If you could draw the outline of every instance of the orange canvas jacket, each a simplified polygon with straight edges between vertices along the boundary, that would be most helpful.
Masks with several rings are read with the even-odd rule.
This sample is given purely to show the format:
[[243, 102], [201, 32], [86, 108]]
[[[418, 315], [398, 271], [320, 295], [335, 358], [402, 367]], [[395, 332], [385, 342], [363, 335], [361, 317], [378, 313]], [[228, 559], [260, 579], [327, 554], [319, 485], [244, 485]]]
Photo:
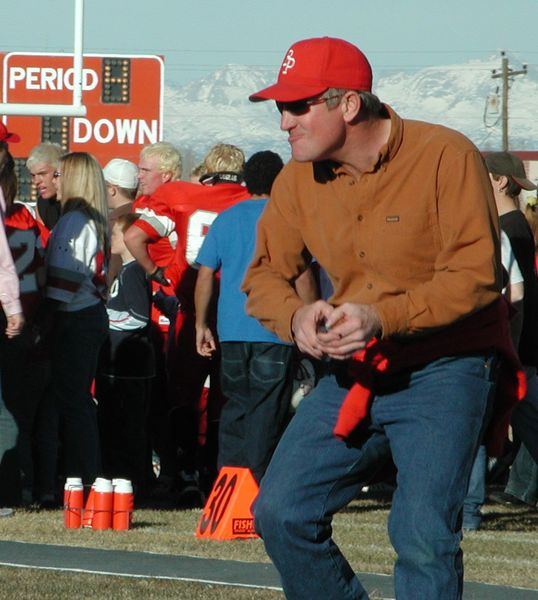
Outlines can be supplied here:
[[464, 136], [443, 126], [402, 119], [387, 106], [391, 122], [390, 138], [369, 170], [357, 180], [338, 164], [326, 162], [315, 163], [290, 161], [275, 181], [269, 202], [259, 222], [255, 255], [242, 287], [248, 294], [247, 310], [285, 341], [292, 341], [290, 324], [293, 314], [303, 304], [290, 284], [305, 268], [311, 255], [327, 272], [334, 286], [334, 293], [329, 300], [334, 306], [347, 302], [373, 304], [381, 317], [383, 338], [425, 334], [447, 326], [490, 304], [499, 297], [501, 276], [497, 213], [487, 171], [477, 148]]

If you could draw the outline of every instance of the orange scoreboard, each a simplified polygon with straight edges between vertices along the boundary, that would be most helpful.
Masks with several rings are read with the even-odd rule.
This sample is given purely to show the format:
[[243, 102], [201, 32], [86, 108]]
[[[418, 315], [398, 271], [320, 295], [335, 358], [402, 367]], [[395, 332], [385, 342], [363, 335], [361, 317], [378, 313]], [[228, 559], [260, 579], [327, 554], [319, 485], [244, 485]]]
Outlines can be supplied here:
[[[85, 54], [83, 58], [82, 85], [82, 104], [87, 107], [86, 117], [16, 116], [4, 116], [2, 120], [10, 130], [20, 135], [21, 142], [9, 145], [17, 164], [21, 196], [30, 196], [29, 175], [23, 166], [32, 147], [44, 141], [58, 142], [66, 151], [85, 151], [94, 154], [102, 165], [117, 156], [137, 162], [141, 147], [162, 140], [164, 65], [160, 56], [134, 56]], [[0, 82], [3, 103], [50, 104], [71, 104], [73, 93], [73, 54], [62, 54], [12, 52], [0, 54]]]

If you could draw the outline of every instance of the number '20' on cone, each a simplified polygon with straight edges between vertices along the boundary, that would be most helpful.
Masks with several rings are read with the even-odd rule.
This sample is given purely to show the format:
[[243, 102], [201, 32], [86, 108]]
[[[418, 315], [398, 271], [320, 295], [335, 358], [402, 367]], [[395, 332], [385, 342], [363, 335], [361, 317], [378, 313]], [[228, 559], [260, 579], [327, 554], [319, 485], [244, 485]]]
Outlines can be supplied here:
[[254, 538], [258, 537], [254, 530], [253, 517], [251, 510], [252, 504], [258, 493], [258, 485], [248, 468], [236, 467], [222, 467], [206, 503], [196, 529], [195, 535], [199, 538], [219, 540], [227, 540], [239, 538]]

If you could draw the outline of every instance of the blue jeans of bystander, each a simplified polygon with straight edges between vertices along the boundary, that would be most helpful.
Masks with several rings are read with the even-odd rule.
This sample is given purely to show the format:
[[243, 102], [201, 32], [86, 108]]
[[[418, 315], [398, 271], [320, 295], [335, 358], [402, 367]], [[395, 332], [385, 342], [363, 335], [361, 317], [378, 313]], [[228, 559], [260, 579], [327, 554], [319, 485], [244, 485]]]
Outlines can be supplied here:
[[532, 506], [536, 505], [538, 501], [538, 465], [533, 458], [524, 444], [522, 444], [511, 467], [509, 477], [505, 489], [506, 493]]
[[221, 383], [226, 402], [222, 410], [219, 429], [219, 466], [238, 466], [249, 467], [256, 480], [260, 481], [270, 461], [273, 452], [285, 428], [289, 417], [292, 386], [292, 368], [293, 348], [289, 345], [259, 342], [222, 342], [221, 347]]

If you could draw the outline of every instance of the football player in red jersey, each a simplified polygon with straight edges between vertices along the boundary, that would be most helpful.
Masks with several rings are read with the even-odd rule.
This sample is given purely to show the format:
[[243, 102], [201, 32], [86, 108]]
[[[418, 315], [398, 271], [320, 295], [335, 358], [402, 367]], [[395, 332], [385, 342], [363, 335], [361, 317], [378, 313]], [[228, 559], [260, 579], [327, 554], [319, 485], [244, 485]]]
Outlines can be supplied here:
[[[156, 375], [152, 384], [149, 421], [149, 427], [152, 445], [160, 460], [160, 471], [158, 484], [152, 491], [152, 495], [159, 496], [169, 492], [175, 475], [175, 456], [169, 434], [168, 409], [167, 376], [165, 364], [165, 358], [170, 319], [177, 313], [178, 301], [170, 286], [164, 286], [156, 281], [151, 281], [152, 296], [150, 337], [154, 347], [156, 363]], [[132, 210], [147, 217], [151, 215], [150, 198], [159, 186], [180, 179], [182, 174], [182, 159], [179, 150], [169, 142], [157, 142], [144, 147], [140, 154], [138, 166], [138, 191], [140, 195], [133, 201]], [[157, 265], [166, 266], [172, 261], [175, 249], [176, 235], [174, 231], [170, 236], [164, 237], [148, 248], [150, 255]]]
[[[208, 437], [207, 426], [217, 422], [221, 396], [215, 390], [218, 380], [218, 361], [201, 357], [196, 353], [194, 315], [194, 290], [196, 271], [193, 265], [207, 230], [218, 213], [236, 203], [249, 197], [248, 190], [241, 184], [244, 155], [237, 147], [227, 144], [218, 144], [210, 150], [204, 161], [205, 174], [201, 178], [202, 185], [179, 181], [160, 186], [152, 195], [148, 202], [148, 210], [126, 234], [126, 244], [150, 277], [164, 285], [169, 284], [179, 300], [180, 310], [176, 319], [168, 357], [171, 378], [169, 395], [172, 408], [171, 421], [176, 433], [176, 443], [179, 449], [183, 491], [193, 492], [179, 499], [183, 505], [203, 503], [203, 499], [198, 492], [198, 472], [201, 467], [208, 473], [208, 486], [214, 474], [216, 449], [206, 442]], [[173, 261], [167, 264], [159, 264], [152, 256], [152, 245], [174, 232], [178, 236]], [[204, 383], [211, 372], [214, 376], [211, 380], [212, 389], [205, 407]], [[205, 458], [200, 455], [205, 445]]]
[[[133, 203], [132, 210], [148, 218], [152, 218], [152, 203], [151, 198], [155, 191], [162, 185], [180, 179], [182, 174], [182, 161], [180, 153], [172, 144], [165, 142], [158, 142], [144, 147], [141, 151], [138, 168], [138, 189], [140, 194]], [[173, 293], [170, 287], [153, 279], [152, 289], [154, 297], [152, 311], [152, 320], [165, 335], [168, 331], [169, 325], [169, 315], [167, 315], [167, 305], [162, 296], [163, 294], [169, 296]], [[172, 230], [169, 235], [163, 236], [148, 248], [149, 255], [156, 266], [165, 268], [172, 262], [177, 238], [176, 232]]]

